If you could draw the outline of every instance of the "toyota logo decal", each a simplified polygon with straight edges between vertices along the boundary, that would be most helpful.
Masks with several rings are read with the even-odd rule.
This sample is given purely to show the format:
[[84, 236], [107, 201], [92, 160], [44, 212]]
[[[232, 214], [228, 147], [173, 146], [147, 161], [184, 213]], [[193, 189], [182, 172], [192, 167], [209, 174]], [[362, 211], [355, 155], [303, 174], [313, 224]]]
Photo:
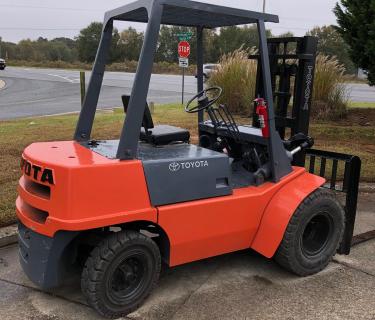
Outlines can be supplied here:
[[169, 164], [169, 169], [171, 172], [175, 172], [179, 171], [181, 166], [180, 165], [179, 163], [175, 162]]

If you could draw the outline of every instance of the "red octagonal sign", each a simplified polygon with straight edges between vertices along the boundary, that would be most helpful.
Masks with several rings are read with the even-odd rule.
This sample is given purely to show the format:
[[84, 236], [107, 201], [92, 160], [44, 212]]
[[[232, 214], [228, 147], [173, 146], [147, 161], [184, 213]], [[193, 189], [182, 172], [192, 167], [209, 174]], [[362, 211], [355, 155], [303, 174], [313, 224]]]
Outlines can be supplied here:
[[189, 42], [185, 41], [181, 41], [178, 45], [178, 52], [179, 56], [184, 58], [188, 58], [190, 54], [190, 46]]

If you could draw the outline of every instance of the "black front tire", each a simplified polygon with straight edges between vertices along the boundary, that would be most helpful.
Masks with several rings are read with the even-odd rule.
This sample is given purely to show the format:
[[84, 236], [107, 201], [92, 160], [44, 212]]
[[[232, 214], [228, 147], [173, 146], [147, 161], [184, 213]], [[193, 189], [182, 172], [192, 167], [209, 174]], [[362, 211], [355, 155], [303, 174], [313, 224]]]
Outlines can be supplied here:
[[101, 315], [108, 318], [117, 318], [125, 316], [138, 308], [144, 301], [156, 285], [159, 277], [161, 265], [161, 259], [159, 249], [153, 240], [144, 235], [134, 231], [122, 231], [109, 236], [96, 247], [91, 253], [85, 264], [82, 274], [81, 283], [82, 291], [90, 305]]
[[318, 189], [304, 200], [297, 209], [290, 221], [285, 233], [282, 241], [274, 257], [277, 263], [286, 269], [300, 276], [307, 276], [317, 273], [325, 268], [329, 263], [337, 251], [338, 246], [341, 242], [345, 226], [345, 212], [333, 193], [328, 190]]

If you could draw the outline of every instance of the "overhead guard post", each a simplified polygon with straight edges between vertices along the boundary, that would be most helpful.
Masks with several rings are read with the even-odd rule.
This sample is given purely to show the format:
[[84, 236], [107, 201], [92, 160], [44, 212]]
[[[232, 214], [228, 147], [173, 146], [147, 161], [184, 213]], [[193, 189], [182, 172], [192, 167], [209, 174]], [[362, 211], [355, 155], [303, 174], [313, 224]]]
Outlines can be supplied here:
[[157, 48], [157, 44], [162, 15], [163, 7], [157, 0], [153, 5], [151, 11], [149, 14], [149, 20], [146, 31], [145, 37], [133, 86], [127, 114], [120, 138], [119, 144], [116, 157], [121, 160], [130, 159], [135, 159], [137, 156], [138, 148], [138, 144], [143, 117], [147, 99], [147, 93], [149, 89], [149, 84], [151, 77], [155, 53]]
[[267, 102], [269, 119], [268, 120], [268, 124], [270, 131], [270, 135], [268, 144], [268, 148], [270, 160], [272, 177], [273, 182], [278, 182], [284, 176], [292, 171], [291, 165], [286, 153], [279, 134], [276, 130], [275, 123], [275, 116], [273, 102], [273, 95], [271, 75], [270, 64], [267, 40], [265, 24], [264, 20], [258, 20], [259, 46], [263, 87], [265, 98]]
[[77, 125], [74, 137], [75, 141], [86, 141], [90, 139], [92, 129], [100, 93], [107, 59], [112, 39], [113, 25], [113, 20], [110, 20], [103, 25], [103, 30], [94, 65], [90, 79], [87, 92], [85, 96], [82, 108]]
[[[197, 27], [197, 93], [201, 92], [204, 88], [203, 69], [203, 61], [204, 57], [203, 54], [204, 50], [203, 45], [203, 27]], [[202, 122], [203, 120], [203, 110], [201, 110], [198, 114], [198, 123]]]

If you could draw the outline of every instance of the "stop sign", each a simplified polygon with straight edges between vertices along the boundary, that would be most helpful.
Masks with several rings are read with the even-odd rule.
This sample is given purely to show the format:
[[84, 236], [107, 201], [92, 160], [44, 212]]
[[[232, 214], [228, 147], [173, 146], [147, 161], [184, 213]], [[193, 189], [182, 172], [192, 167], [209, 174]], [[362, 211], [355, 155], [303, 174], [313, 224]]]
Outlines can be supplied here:
[[179, 56], [184, 58], [188, 58], [190, 54], [190, 46], [189, 42], [185, 41], [181, 41], [178, 45], [178, 52]]

